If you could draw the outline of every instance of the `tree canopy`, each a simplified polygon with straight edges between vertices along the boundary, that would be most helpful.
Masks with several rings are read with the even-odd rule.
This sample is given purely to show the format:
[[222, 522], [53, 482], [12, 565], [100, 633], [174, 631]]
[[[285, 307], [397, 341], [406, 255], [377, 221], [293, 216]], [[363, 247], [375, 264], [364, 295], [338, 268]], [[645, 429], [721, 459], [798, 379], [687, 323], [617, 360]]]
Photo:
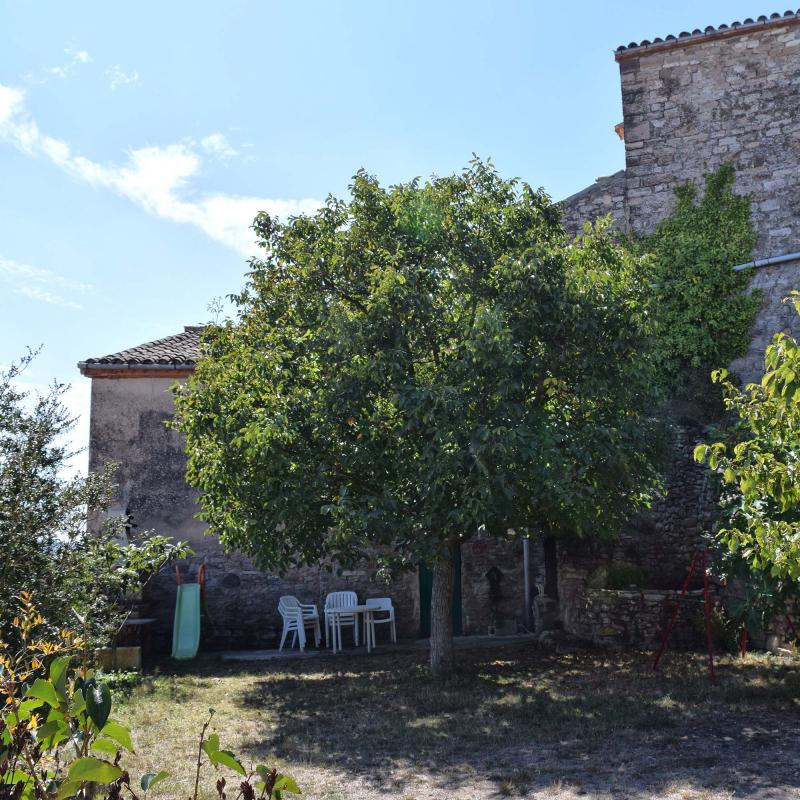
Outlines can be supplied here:
[[235, 298], [236, 318], [208, 329], [195, 375], [178, 392], [176, 425], [186, 434], [189, 480], [201, 490], [201, 516], [226, 545], [248, 552], [261, 567], [276, 570], [330, 558], [344, 564], [378, 553], [394, 568], [413, 568], [422, 562], [437, 568], [457, 545], [481, 531], [497, 537], [536, 531], [592, 536], [612, 535], [632, 511], [646, 503], [658, 480], [659, 422], [654, 415], [656, 378], [648, 352], [652, 334], [640, 264], [600, 226], [572, 242], [561, 227], [558, 209], [545, 194], [515, 180], [503, 180], [491, 164], [476, 160], [460, 174], [385, 188], [363, 171], [354, 176], [349, 201], [330, 198], [317, 214], [280, 222], [263, 213], [254, 222], [264, 256], [252, 261], [246, 288]]

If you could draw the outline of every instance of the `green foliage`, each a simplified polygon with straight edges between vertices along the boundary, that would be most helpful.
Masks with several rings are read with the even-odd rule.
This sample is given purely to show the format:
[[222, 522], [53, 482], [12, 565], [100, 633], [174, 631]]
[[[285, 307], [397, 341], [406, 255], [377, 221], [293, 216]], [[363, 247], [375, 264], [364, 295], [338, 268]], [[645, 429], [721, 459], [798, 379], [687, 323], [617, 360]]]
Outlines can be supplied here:
[[147, 578], [170, 559], [185, 554], [186, 547], [162, 537], [145, 538], [141, 544], [125, 544], [125, 518], [110, 518], [96, 535], [87, 531], [87, 513], [99, 514], [107, 505], [113, 490], [112, 473], [65, 477], [66, 465], [71, 454], [64, 441], [74, 424], [63, 404], [64, 386], [54, 385], [47, 394], [32, 399], [19, 389], [18, 377], [34, 356], [30, 355], [0, 375], [0, 567], [0, 636], [12, 637], [16, 631], [8, 624], [14, 615], [20, 593], [31, 592], [41, 599], [41, 608], [55, 629], [74, 625], [73, 609], [83, 618], [89, 617], [97, 644], [105, 644], [115, 634], [125, 614], [124, 595], [139, 592]]
[[726, 606], [729, 620], [738, 631], [746, 630], [751, 637], [758, 637], [767, 632], [774, 621], [783, 618], [789, 608], [800, 599], [797, 580], [778, 578], [772, 575], [769, 569], [757, 569], [738, 552], [722, 547], [715, 560], [715, 569], [725, 581], [729, 589]]
[[142, 673], [132, 670], [116, 670], [108, 672], [98, 672], [98, 677], [102, 682], [106, 684], [111, 692], [113, 700], [117, 703], [124, 702], [134, 688], [142, 682]]
[[618, 560], [614, 560], [597, 568], [588, 579], [587, 584], [591, 589], [604, 589], [617, 590], [644, 586], [644, 573], [639, 566], [630, 562]]
[[[122, 762], [125, 752], [134, 753], [131, 732], [110, 716], [114, 702], [107, 684], [88, 668], [85, 658], [86, 639], [65, 629], [56, 636], [40, 638], [40, 632], [49, 629], [27, 593], [21, 597], [19, 612], [7, 626], [15, 630], [18, 650], [0, 641], [0, 798], [14, 800], [121, 799], [123, 788], [132, 800], [139, 800]], [[198, 799], [203, 753], [214, 768], [225, 767], [240, 777], [236, 800], [281, 800], [285, 794], [300, 794], [294, 779], [260, 764], [247, 770], [234, 754], [220, 748], [217, 734], [205, 738], [210, 719], [202, 729], [196, 765], [196, 782], [192, 800]], [[145, 797], [170, 775], [163, 771], [141, 775], [139, 785]], [[226, 800], [224, 776], [215, 781], [218, 800]], [[83, 665], [77, 668], [72, 665], [81, 649], [84, 653]]]
[[645, 504], [658, 481], [659, 421], [653, 416], [655, 376], [647, 352], [651, 336], [639, 263], [600, 226], [571, 243], [560, 226], [558, 211], [544, 193], [498, 175], [491, 165], [476, 160], [462, 174], [385, 188], [363, 171], [355, 176], [349, 202], [332, 198], [314, 217], [296, 217], [283, 224], [261, 213], [254, 224], [265, 254], [252, 262], [247, 287], [236, 297], [237, 319], [209, 328], [195, 375], [177, 391], [177, 427], [187, 436], [188, 480], [201, 490], [202, 517], [227, 546], [244, 550], [264, 568], [281, 569], [331, 558], [345, 565], [377, 551], [395, 568], [439, 560], [454, 541], [466, 540], [480, 529], [500, 537], [532, 529], [589, 536], [613, 535], [631, 511]]
[[[735, 422], [731, 428], [721, 433], [721, 441], [699, 445], [695, 450], [695, 459], [706, 464], [721, 477], [724, 489], [721, 501], [724, 514], [720, 536], [731, 552], [746, 560], [755, 571], [767, 574], [773, 578], [796, 582], [800, 577], [800, 346], [792, 337], [780, 333], [775, 335], [765, 354], [765, 374], [759, 384], [750, 384], [742, 392], [728, 379], [725, 370], [716, 371], [712, 378], [723, 386], [726, 408], [735, 414]], [[794, 293], [795, 307], [800, 314], [800, 295]]]
[[635, 564], [623, 561], [612, 561], [608, 566], [608, 588], [613, 589], [622, 589], [632, 587], [641, 587], [644, 582], [644, 574], [641, 568]]
[[756, 243], [756, 232], [750, 218], [751, 198], [733, 193], [734, 171], [732, 165], [725, 165], [705, 176], [705, 189], [699, 201], [694, 183], [686, 183], [676, 188], [677, 205], [674, 211], [657, 225], [653, 233], [635, 242], [640, 252], [652, 254], [650, 279], [654, 285], [654, 307], [658, 324], [658, 338], [655, 352], [661, 371], [672, 392], [690, 395], [697, 390], [700, 381], [705, 388], [710, 369], [730, 362], [745, 352], [749, 344], [751, 330], [760, 302], [758, 294], [745, 294], [750, 276], [746, 271], [734, 272], [732, 266], [748, 260]]

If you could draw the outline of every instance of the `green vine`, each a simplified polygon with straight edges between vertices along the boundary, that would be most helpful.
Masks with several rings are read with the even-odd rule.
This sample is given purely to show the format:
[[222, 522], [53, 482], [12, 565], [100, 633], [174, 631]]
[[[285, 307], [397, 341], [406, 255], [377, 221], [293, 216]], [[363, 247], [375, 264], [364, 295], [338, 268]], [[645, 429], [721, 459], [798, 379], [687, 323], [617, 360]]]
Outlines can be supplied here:
[[731, 266], [749, 260], [757, 238], [750, 216], [751, 198], [733, 193], [734, 168], [728, 164], [705, 176], [705, 189], [700, 200], [696, 184], [689, 182], [676, 187], [677, 205], [673, 212], [658, 224], [652, 234], [640, 238], [634, 245], [639, 252], [651, 254], [649, 276], [654, 286], [658, 333], [656, 355], [670, 394], [674, 396], [692, 396], [710, 384], [709, 376], [712, 369], [723, 367], [746, 352], [750, 341], [750, 332], [760, 304], [759, 293], [745, 293], [751, 274], [746, 271], [733, 271]]

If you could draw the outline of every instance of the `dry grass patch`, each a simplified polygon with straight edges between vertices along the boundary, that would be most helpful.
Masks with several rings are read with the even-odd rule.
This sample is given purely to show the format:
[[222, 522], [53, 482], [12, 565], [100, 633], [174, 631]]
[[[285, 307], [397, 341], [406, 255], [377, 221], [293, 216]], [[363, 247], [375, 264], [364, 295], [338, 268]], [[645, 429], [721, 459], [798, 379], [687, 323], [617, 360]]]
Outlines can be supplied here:
[[296, 776], [310, 798], [333, 800], [356, 798], [480, 798], [510, 796], [544, 798], [652, 798], [721, 800], [728, 797], [797, 798], [800, 785], [795, 727], [800, 719], [800, 670], [797, 664], [766, 657], [722, 658], [717, 686], [709, 685], [701, 656], [672, 653], [661, 674], [653, 674], [648, 655], [584, 653], [557, 655], [517, 648], [498, 655], [482, 651], [460, 653], [460, 674], [443, 683], [429, 677], [423, 653], [379, 653], [369, 657], [340, 656], [315, 660], [235, 664], [206, 660], [175, 669], [172, 665], [133, 691], [124, 713], [138, 737], [141, 768], [169, 768], [176, 776], [168, 790], [174, 798], [187, 796], [199, 728], [210, 707], [217, 709], [214, 725], [225, 745], [247, 758], [275, 764]]

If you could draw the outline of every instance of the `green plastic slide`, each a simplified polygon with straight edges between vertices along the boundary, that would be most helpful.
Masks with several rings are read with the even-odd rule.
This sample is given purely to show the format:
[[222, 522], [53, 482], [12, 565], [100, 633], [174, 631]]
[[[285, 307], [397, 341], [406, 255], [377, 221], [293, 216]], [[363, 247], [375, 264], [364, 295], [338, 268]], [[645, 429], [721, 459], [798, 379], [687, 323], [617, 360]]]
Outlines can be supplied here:
[[172, 657], [176, 659], [191, 659], [195, 657], [198, 650], [200, 638], [200, 584], [196, 583], [178, 584], [174, 619]]

